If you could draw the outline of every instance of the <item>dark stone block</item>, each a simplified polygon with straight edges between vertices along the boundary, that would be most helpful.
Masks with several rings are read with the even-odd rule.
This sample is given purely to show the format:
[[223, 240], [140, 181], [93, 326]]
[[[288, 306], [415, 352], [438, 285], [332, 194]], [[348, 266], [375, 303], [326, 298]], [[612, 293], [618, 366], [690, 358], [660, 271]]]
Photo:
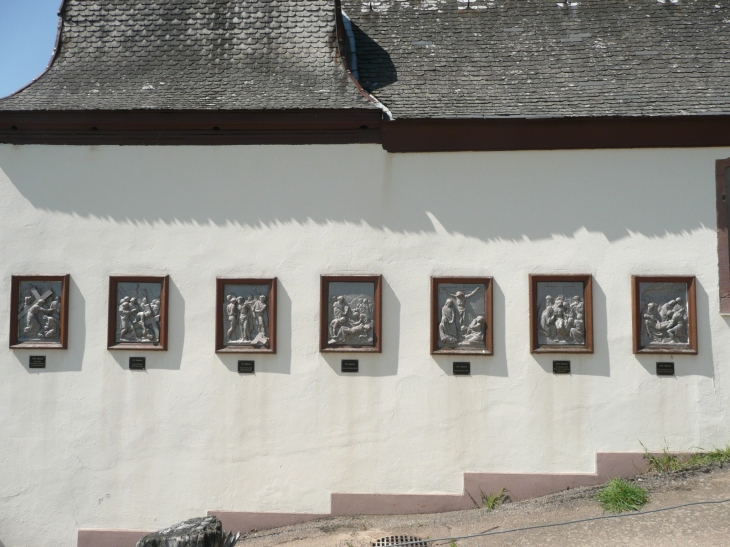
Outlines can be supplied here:
[[223, 532], [222, 523], [215, 517], [204, 517], [191, 519], [145, 536], [137, 543], [137, 547], [223, 547]]

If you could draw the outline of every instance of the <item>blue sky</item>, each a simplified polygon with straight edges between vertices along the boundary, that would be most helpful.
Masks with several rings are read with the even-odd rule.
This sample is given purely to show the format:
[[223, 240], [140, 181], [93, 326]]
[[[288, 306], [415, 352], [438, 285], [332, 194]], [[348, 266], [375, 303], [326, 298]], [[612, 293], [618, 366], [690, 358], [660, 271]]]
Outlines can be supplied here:
[[43, 71], [48, 63], [54, 47], [58, 22], [57, 13], [61, 0], [0, 0], [0, 98], [8, 95], [31, 81]]

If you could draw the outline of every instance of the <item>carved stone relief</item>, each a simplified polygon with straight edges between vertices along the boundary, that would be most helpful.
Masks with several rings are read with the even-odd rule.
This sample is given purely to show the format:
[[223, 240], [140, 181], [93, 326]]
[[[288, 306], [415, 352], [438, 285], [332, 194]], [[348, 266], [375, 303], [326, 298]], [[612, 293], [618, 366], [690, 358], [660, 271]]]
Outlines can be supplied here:
[[645, 347], [655, 346], [668, 347], [675, 346], [684, 347], [689, 345], [689, 322], [687, 309], [688, 289], [686, 283], [669, 282], [639, 282], [641, 329], [641, 345]]
[[40, 281], [21, 281], [19, 287], [18, 318], [18, 342], [41, 341], [60, 342], [61, 300], [63, 282], [60, 281], [46, 282]]
[[485, 349], [487, 344], [485, 338], [487, 329], [485, 307], [485, 298], [486, 284], [451, 284], [441, 283], [438, 287], [439, 323], [438, 330], [438, 348], [474, 348]]
[[328, 292], [328, 344], [358, 347], [375, 346], [374, 333], [374, 323], [375, 305], [374, 301], [375, 289], [374, 283], [368, 282], [330, 282]]
[[584, 346], [586, 342], [586, 335], [584, 297], [584, 283], [577, 281], [546, 281], [537, 283], [537, 319], [538, 345], [563, 345]]
[[225, 346], [235, 346], [270, 347], [269, 318], [269, 309], [270, 285], [225, 284], [223, 293], [225, 298], [222, 306], [224, 325], [223, 341]]
[[117, 287], [117, 304], [116, 343], [140, 343], [159, 344], [160, 338], [161, 297], [162, 283], [150, 283], [118, 282]]

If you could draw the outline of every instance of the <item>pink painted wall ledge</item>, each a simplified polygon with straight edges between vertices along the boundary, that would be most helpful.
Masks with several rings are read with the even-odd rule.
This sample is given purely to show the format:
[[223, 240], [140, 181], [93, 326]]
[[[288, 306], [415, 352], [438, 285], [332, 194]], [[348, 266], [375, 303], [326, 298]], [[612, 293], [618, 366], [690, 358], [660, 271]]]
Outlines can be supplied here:
[[[237, 512], [233, 511], [209, 511], [207, 515], [219, 517], [225, 530], [245, 533], [255, 530], [265, 530], [334, 516], [361, 515], [420, 514], [454, 511], [473, 508], [481, 499], [482, 493], [493, 493], [505, 488], [513, 501], [528, 499], [579, 487], [597, 485], [616, 477], [628, 478], [645, 471], [648, 463], [642, 453], [596, 453], [596, 473], [556, 474], [502, 473], [464, 473], [464, 490], [461, 495], [439, 494], [389, 494], [331, 493], [331, 512], [326, 514]], [[136, 542], [150, 531], [91, 530], [85, 529], [78, 532], [78, 547], [135, 547]]]
[[215, 516], [222, 522], [224, 531], [245, 532], [249, 532], [255, 530], [264, 530], [306, 522], [323, 518], [329, 517], [329, 514], [282, 513], [267, 513], [245, 512], [223, 511], [208, 511], [208, 516]]
[[99, 529], [79, 529], [77, 547], [135, 547], [136, 543], [143, 537], [152, 531], [109, 530]]
[[645, 471], [648, 463], [644, 458], [643, 453], [597, 453], [596, 458], [596, 473], [562, 474], [484, 473], [464, 473], [464, 491], [462, 495], [416, 494], [346, 494], [332, 493], [331, 498], [331, 514], [340, 516], [366, 514], [377, 515], [430, 513], [462, 510], [473, 508], [480, 502], [482, 494], [495, 493], [505, 488], [514, 502], [563, 491], [570, 488], [597, 485], [615, 477], [630, 477]]

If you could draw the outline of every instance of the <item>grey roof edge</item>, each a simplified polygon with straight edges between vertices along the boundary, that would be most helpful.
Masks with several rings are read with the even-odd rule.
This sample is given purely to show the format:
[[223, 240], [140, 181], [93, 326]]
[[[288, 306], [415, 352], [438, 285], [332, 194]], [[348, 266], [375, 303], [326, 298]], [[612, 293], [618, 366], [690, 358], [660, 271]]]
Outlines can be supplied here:
[[0, 97], [0, 101], [9, 98], [16, 96], [34, 84], [44, 76], [49, 71], [59, 54], [63, 28], [63, 19], [62, 14], [66, 4], [67, 0], [61, 0], [59, 7], [57, 11], [58, 21], [56, 36], [53, 50], [50, 58], [46, 66], [41, 73], [29, 82], [10, 94], [4, 97]]
[[488, 114], [478, 115], [446, 115], [448, 114], [429, 116], [402, 116], [391, 118], [406, 121], [425, 121], [429, 120], [436, 121], [486, 121], [501, 120], [510, 121], [573, 120], [591, 120], [602, 121], [640, 119], [649, 118], [666, 119], [723, 117], [730, 117], [730, 111], [716, 110], [718, 111], [706, 111], [698, 113], [685, 113], [650, 115], [639, 113], [629, 113], [625, 114], [607, 113], [590, 116], [583, 114], [570, 115], [566, 114], [520, 115], [492, 115]]

